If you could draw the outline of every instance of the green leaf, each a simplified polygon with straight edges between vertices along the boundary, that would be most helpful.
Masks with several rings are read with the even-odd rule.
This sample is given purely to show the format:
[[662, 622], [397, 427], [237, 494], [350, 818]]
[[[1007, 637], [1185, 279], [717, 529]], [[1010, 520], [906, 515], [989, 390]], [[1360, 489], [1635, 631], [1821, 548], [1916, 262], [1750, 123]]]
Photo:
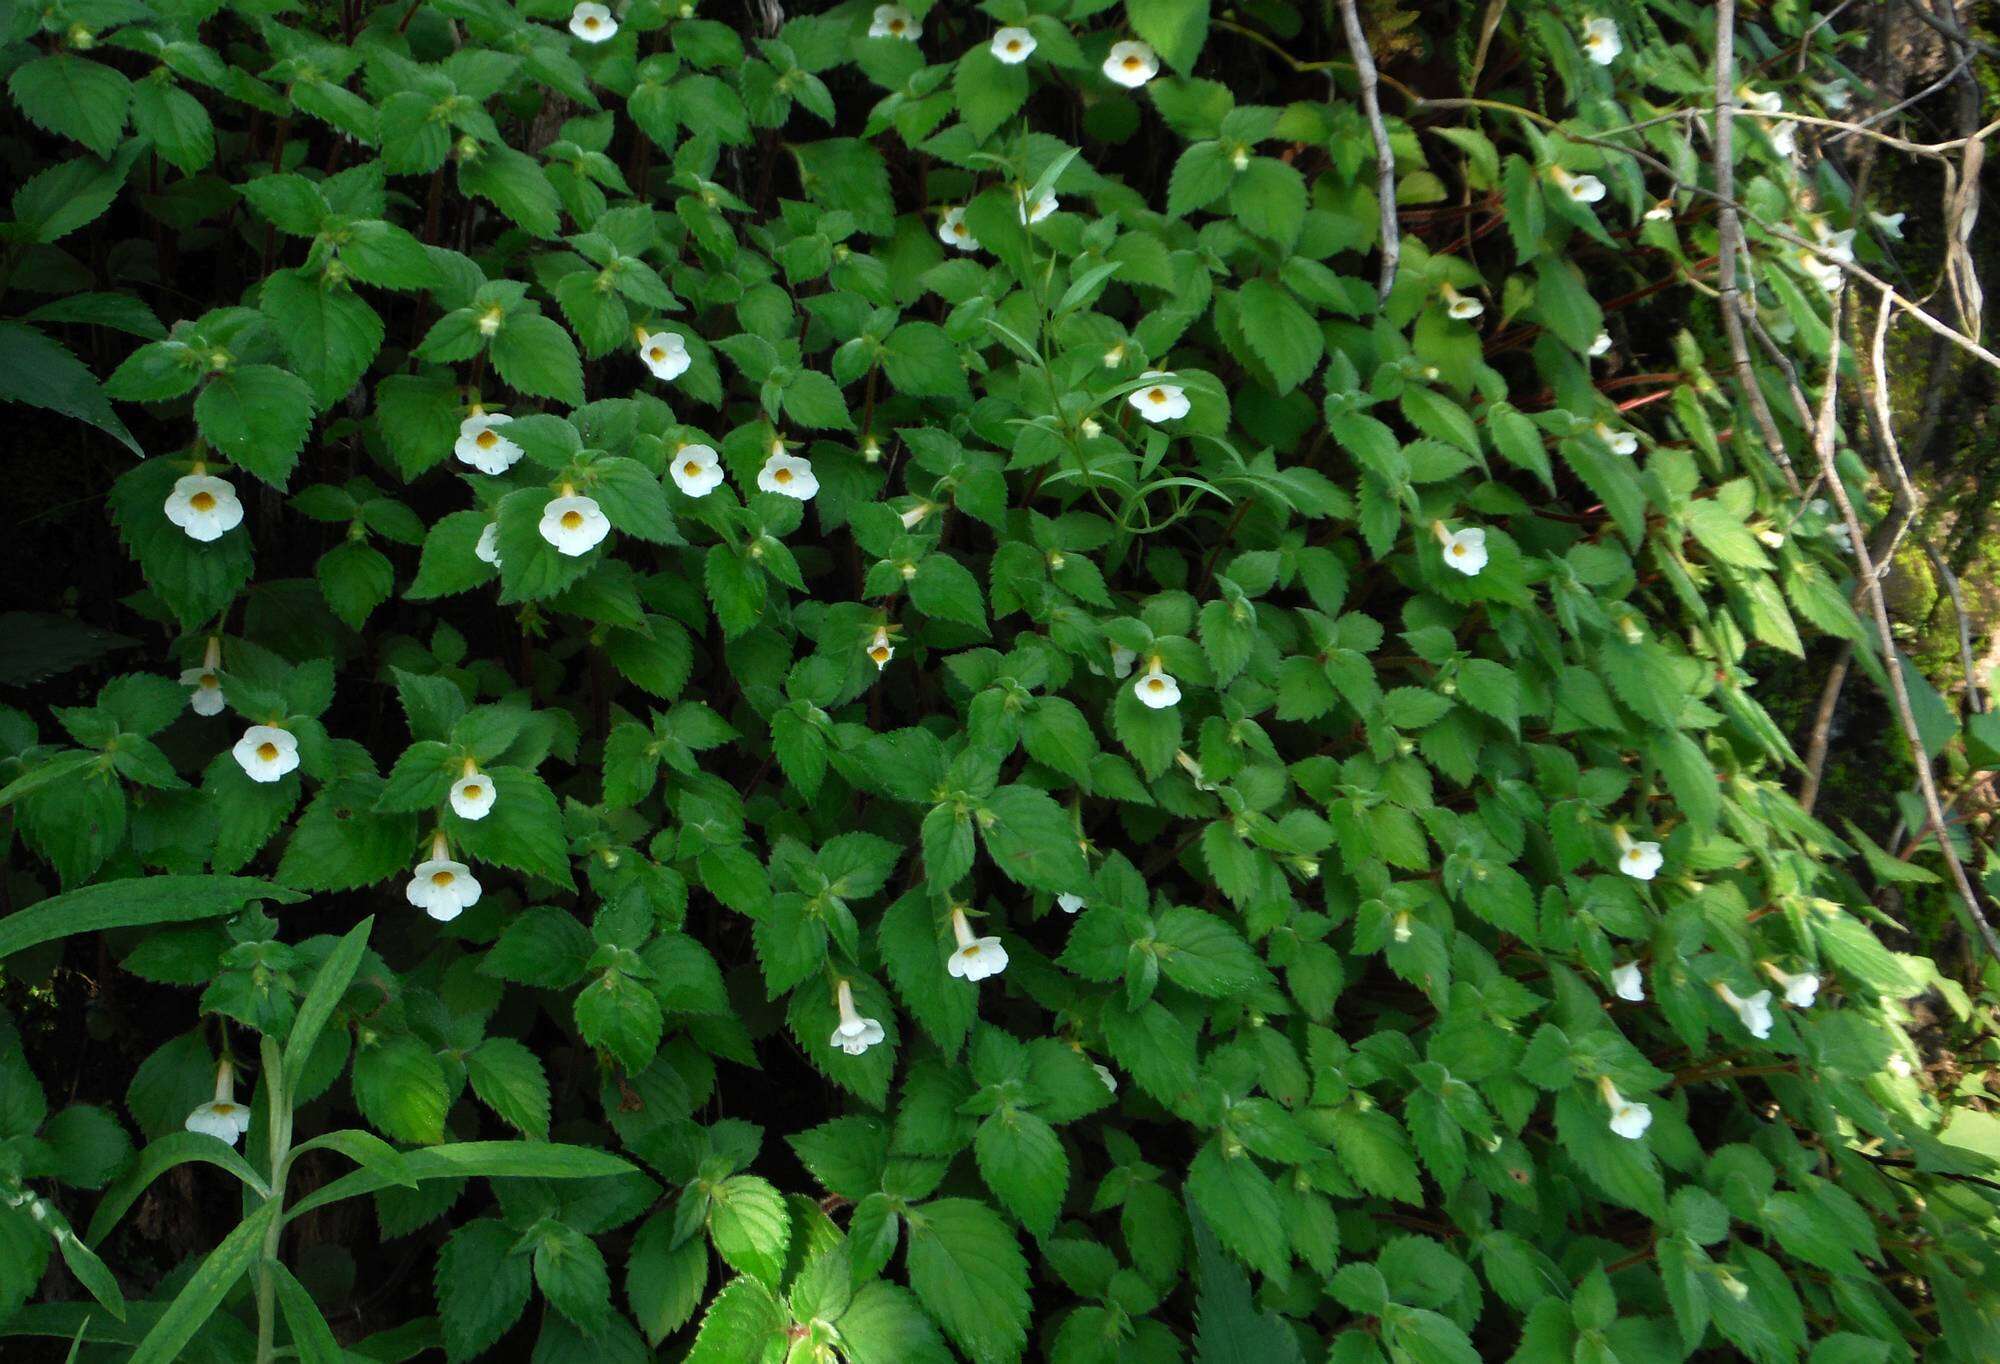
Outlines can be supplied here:
[[293, 371], [306, 381], [319, 408], [329, 408], [354, 387], [382, 345], [385, 325], [375, 311], [347, 285], [329, 282], [319, 271], [279, 271], [265, 280], [259, 302], [282, 341]]
[[1045, 1238], [1053, 1232], [1068, 1182], [1068, 1162], [1061, 1143], [1047, 1122], [1022, 1108], [1006, 1107], [986, 1117], [975, 1136], [975, 1152], [982, 1177], [1002, 1205], [1008, 1208], [1033, 1235]]
[[582, 364], [574, 342], [560, 324], [537, 313], [523, 313], [509, 318], [490, 342], [490, 353], [496, 373], [515, 390], [530, 396], [550, 398], [574, 407], [584, 403]]
[[315, 409], [312, 391], [303, 380], [271, 365], [252, 364], [232, 368], [214, 376], [201, 390], [194, 407], [195, 420], [203, 437], [234, 464], [281, 491], [286, 485], [312, 424]]
[[64, 52], [25, 62], [14, 70], [9, 80], [9, 90], [24, 115], [43, 130], [78, 141], [102, 157], [110, 158], [124, 129], [131, 86], [127, 78], [111, 66]]
[[987, 1205], [960, 1197], [932, 1201], [910, 1211], [907, 1262], [910, 1285], [925, 1308], [949, 1337], [975, 1364], [1008, 1364], [1019, 1359], [1026, 1345], [1030, 1302], [1027, 1286], [1027, 1264], [1015, 1239], [997, 1215]]
[[526, 1308], [531, 1292], [531, 1268], [528, 1256], [514, 1253], [517, 1236], [501, 1222], [488, 1218], [469, 1222], [453, 1231], [438, 1252], [435, 1268], [436, 1297], [445, 1353], [454, 1364], [479, 1357], [505, 1334]]
[[53, 411], [94, 426], [115, 438], [136, 456], [145, 454], [115, 412], [93, 373], [67, 349], [35, 329], [13, 322], [0, 321], [0, 402], [22, 403]]
[[322, 1031], [341, 1001], [354, 977], [366, 950], [374, 919], [369, 915], [342, 937], [317, 970], [295, 1017], [284, 1047], [284, 1067], [288, 1090], [297, 1093], [301, 1078], [319, 1040]]
[[1219, 1140], [1206, 1143], [1189, 1168], [1186, 1185], [1188, 1197], [1227, 1248], [1246, 1263], [1266, 1275], [1284, 1275], [1291, 1259], [1273, 1183], [1249, 1154], [1225, 1155]]
[[1083, 893], [1089, 886], [1089, 875], [1074, 822], [1056, 801], [1039, 788], [1016, 784], [995, 789], [976, 818], [988, 855], [1010, 879], [1035, 889]]
[[546, 1219], [529, 1233], [534, 1237], [533, 1264], [534, 1279], [551, 1306], [587, 1335], [600, 1333], [612, 1311], [609, 1274], [601, 1252], [589, 1238], [561, 1222]]
[[725, 1285], [709, 1304], [697, 1337], [683, 1364], [768, 1364], [782, 1358], [788, 1319], [769, 1289], [755, 1278], [738, 1278]]
[[690, 1237], [676, 1244], [674, 1218], [664, 1210], [650, 1216], [634, 1237], [626, 1266], [625, 1293], [633, 1315], [651, 1343], [655, 1345], [689, 1321], [702, 1300], [707, 1282], [709, 1266], [707, 1246], [700, 1237]]
[[437, 1057], [412, 1035], [392, 1035], [357, 1050], [353, 1062], [352, 1085], [355, 1102], [368, 1121], [391, 1139], [418, 1144], [442, 1142], [449, 1094], [443, 1069]]
[[1239, 296], [1240, 324], [1252, 351], [1268, 368], [1281, 396], [1308, 380], [1317, 368], [1323, 352], [1323, 338], [1312, 316], [1281, 288], [1267, 279], [1252, 279], [1244, 285]]
[[104, 882], [54, 896], [0, 919], [0, 959], [41, 943], [74, 934], [153, 924], [190, 922], [232, 914], [247, 904], [267, 900], [278, 904], [296, 903], [304, 897], [271, 883], [247, 878], [212, 876], [154, 876]]
[[784, 1273], [786, 1252], [792, 1237], [791, 1217], [783, 1195], [769, 1182], [755, 1175], [741, 1174], [722, 1181], [711, 1191], [707, 1227], [718, 1254], [731, 1266], [775, 1289]]
[[549, 1085], [540, 1061], [531, 1050], [509, 1037], [489, 1037], [464, 1056], [467, 1076], [475, 1095], [509, 1125], [526, 1136], [540, 1140], [548, 1139], [551, 1108]]
[[1156, 49], [1163, 61], [1183, 74], [1192, 68], [1206, 38], [1209, 24], [1209, 0], [1127, 0], [1126, 15], [1136, 33]]
[[641, 1072], [653, 1061], [663, 1034], [663, 1016], [658, 999], [644, 984], [614, 968], [605, 971], [578, 994], [574, 1006], [574, 1016], [580, 1033], [589, 1045], [607, 1050], [628, 1072]]

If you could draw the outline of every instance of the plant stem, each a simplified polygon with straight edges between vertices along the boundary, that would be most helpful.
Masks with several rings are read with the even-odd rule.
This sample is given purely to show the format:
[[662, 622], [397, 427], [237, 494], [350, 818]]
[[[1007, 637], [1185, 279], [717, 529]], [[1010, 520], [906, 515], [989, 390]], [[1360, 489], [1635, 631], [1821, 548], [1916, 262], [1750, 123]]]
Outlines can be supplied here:
[[257, 1274], [257, 1364], [269, 1364], [274, 1358], [275, 1334], [275, 1276], [272, 1268], [277, 1264], [284, 1222], [283, 1207], [286, 1172], [289, 1161], [293, 1119], [280, 1048], [268, 1036], [262, 1040], [261, 1054], [267, 1109], [271, 1199], [277, 1204], [267, 1227]]

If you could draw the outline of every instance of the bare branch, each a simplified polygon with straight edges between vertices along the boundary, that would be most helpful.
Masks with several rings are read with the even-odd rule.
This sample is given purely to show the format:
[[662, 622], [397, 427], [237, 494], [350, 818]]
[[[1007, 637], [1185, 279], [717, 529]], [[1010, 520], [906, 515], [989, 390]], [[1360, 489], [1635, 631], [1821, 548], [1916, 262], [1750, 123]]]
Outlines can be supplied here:
[[1386, 299], [1393, 285], [1401, 252], [1396, 203], [1396, 184], [1394, 156], [1380, 107], [1377, 69], [1358, 15], [1355, 0], [1339, 0], [1342, 22], [1357, 73], [1363, 112], [1371, 131], [1376, 151], [1381, 240], [1381, 256], [1378, 280], [1378, 297]]

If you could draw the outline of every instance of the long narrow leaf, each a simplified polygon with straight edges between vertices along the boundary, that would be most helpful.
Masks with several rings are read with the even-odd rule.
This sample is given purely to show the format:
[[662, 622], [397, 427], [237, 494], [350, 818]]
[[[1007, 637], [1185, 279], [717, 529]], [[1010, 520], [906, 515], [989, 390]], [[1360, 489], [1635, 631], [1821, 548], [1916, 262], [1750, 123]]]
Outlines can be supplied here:
[[300, 1007], [284, 1048], [284, 1068], [288, 1090], [295, 1089], [322, 1031], [352, 981], [366, 948], [373, 921], [369, 915], [342, 938], [320, 967]]
[[[623, 1174], [635, 1169], [628, 1162], [597, 1149], [551, 1142], [463, 1142], [403, 1152], [408, 1172], [416, 1180], [471, 1177], [586, 1178]], [[391, 1181], [364, 1167], [317, 1189], [287, 1210], [287, 1220], [346, 1198], [372, 1193], [389, 1186]]]
[[269, 1190], [262, 1178], [233, 1147], [210, 1135], [182, 1131], [166, 1134], [141, 1150], [130, 1171], [104, 1192], [83, 1239], [91, 1246], [98, 1245], [143, 1191], [166, 1170], [191, 1161], [207, 1162], [233, 1174], [260, 1197], [269, 1197]]
[[167, 1364], [179, 1358], [182, 1350], [214, 1312], [233, 1285], [259, 1257], [261, 1240], [278, 1207], [275, 1201], [266, 1201], [250, 1214], [208, 1256], [136, 1348], [128, 1364]]
[[281, 1262], [273, 1261], [271, 1265], [277, 1288], [279, 1300], [299, 1358], [305, 1364], [341, 1364], [345, 1357], [322, 1313], [308, 1291]]
[[300, 894], [265, 881], [239, 877], [172, 875], [112, 880], [54, 896], [0, 920], [0, 958], [63, 936], [107, 929], [151, 924], [193, 921], [230, 914], [259, 899], [290, 904], [303, 898]]

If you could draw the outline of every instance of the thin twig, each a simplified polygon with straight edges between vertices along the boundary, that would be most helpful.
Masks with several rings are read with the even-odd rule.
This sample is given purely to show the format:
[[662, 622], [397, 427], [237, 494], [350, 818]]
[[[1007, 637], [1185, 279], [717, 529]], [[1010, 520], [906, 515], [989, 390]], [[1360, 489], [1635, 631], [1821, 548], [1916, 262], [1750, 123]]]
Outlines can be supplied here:
[[1834, 465], [1834, 413], [1839, 372], [1840, 332], [1838, 321], [1841, 293], [1833, 295], [1834, 322], [1821, 421], [1814, 440], [1815, 451], [1829, 491], [1838, 505], [1849, 532], [1863, 589], [1877, 631], [1896, 715], [1910, 748], [1929, 829], [1955, 882], [1968, 928], [1976, 932], [1994, 958], [2000, 961], [2000, 937], [1986, 917], [1963, 864], [1951, 842], [1933, 768], [1914, 715], [1884, 595], [1859, 518]]
[[1734, 127], [1735, 123], [1734, 40], [1735, 0], [1717, 0], [1714, 80], [1717, 115], [1714, 121], [1713, 177], [1720, 210], [1718, 220], [1718, 283], [1721, 311], [1737, 378], [1767, 448], [1794, 496], [1801, 494], [1801, 485], [1757, 381], [1749, 352], [1743, 319], [1744, 303], [1738, 282], [1739, 254], [1746, 248], [1734, 192]]
[[1378, 298], [1386, 299], [1393, 285], [1399, 261], [1400, 243], [1396, 204], [1396, 183], [1394, 154], [1380, 108], [1377, 69], [1353, 0], [1338, 0], [1344, 29], [1357, 74], [1363, 112], [1372, 134], [1376, 153], [1381, 242], [1381, 255], [1378, 279]]
[[1806, 814], [1812, 814], [1819, 793], [1829, 748], [1831, 726], [1846, 679], [1850, 671], [1854, 646], [1852, 640], [1843, 640], [1829, 669], [1817, 705], [1804, 759], [1805, 773], [1797, 800]]

